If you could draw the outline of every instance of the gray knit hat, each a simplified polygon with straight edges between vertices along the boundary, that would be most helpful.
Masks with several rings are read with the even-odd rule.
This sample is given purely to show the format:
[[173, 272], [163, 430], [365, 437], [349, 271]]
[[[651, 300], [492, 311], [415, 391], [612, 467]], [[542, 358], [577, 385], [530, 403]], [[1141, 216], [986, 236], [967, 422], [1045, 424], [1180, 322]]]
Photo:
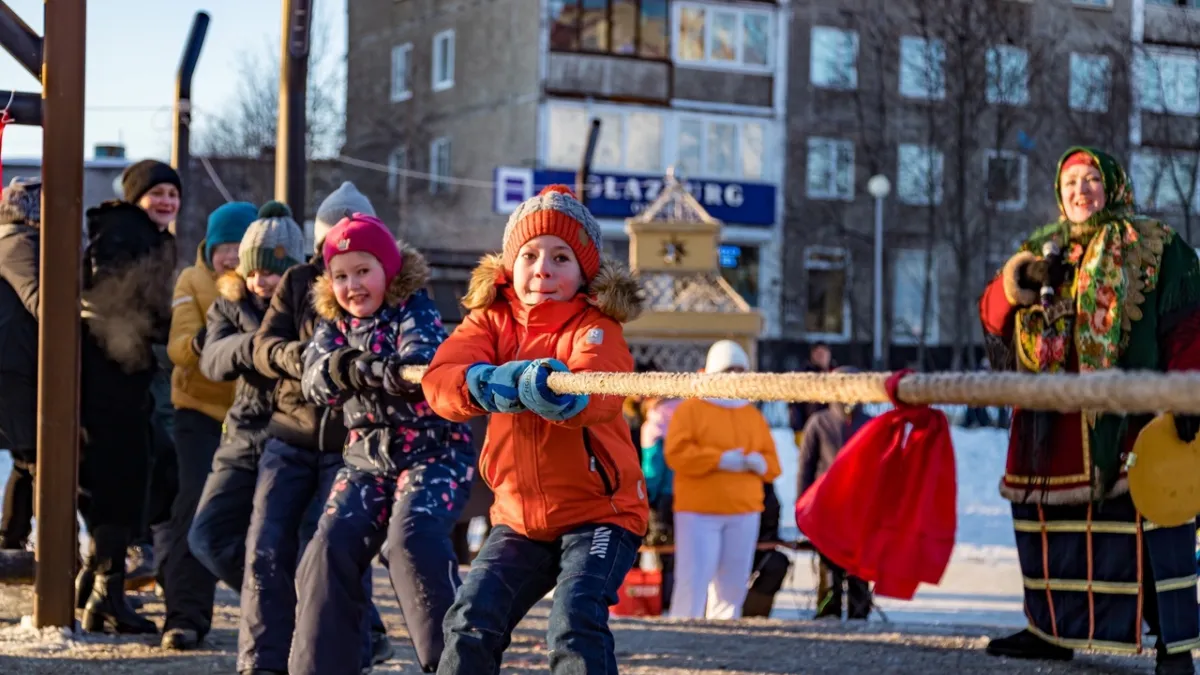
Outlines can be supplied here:
[[361, 213], [372, 216], [377, 215], [370, 202], [350, 181], [345, 181], [342, 185], [330, 194], [320, 205], [317, 210], [314, 226], [314, 242], [316, 251], [320, 253], [322, 242], [330, 229], [345, 217], [353, 213]]
[[272, 201], [263, 205], [259, 211], [259, 218], [250, 224], [239, 245], [239, 261], [237, 271], [244, 279], [257, 270], [266, 270], [280, 275], [291, 267], [302, 262], [305, 256], [303, 232], [293, 218], [290, 209], [282, 202]]
[[42, 184], [40, 178], [29, 178], [15, 177], [5, 189], [0, 194], [0, 224], [20, 223], [36, 227], [40, 225], [41, 190]]

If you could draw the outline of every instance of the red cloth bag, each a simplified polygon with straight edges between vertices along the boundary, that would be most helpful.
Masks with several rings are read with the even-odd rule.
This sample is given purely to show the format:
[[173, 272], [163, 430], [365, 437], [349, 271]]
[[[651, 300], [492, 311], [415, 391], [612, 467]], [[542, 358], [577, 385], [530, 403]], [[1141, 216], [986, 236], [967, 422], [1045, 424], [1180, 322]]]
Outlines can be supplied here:
[[616, 616], [659, 616], [662, 612], [662, 572], [658, 570], [643, 570], [635, 566], [627, 575], [618, 592], [618, 603], [610, 607], [610, 614]]
[[820, 553], [852, 575], [875, 583], [875, 594], [911, 600], [920, 582], [939, 584], [952, 553], [956, 526], [956, 487], [955, 458], [945, 414], [931, 408], [904, 405], [896, 401], [895, 388], [903, 371], [889, 379], [888, 388], [897, 408], [871, 420], [842, 448], [833, 464], [796, 503], [796, 525]]

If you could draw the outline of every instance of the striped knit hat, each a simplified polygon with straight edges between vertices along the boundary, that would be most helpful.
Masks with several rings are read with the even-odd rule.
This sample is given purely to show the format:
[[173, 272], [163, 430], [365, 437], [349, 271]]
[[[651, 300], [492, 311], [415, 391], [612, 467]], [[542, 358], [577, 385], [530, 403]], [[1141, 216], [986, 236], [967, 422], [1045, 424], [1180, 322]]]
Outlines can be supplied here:
[[257, 270], [266, 270], [272, 273], [281, 274], [291, 267], [302, 262], [305, 256], [304, 235], [285, 203], [270, 201], [263, 205], [258, 213], [258, 219], [250, 224], [240, 242], [238, 272], [244, 278]]
[[503, 235], [502, 256], [505, 269], [511, 272], [519, 249], [530, 240], [541, 235], [554, 235], [565, 241], [574, 253], [582, 271], [585, 281], [590, 282], [599, 269], [601, 256], [602, 238], [599, 224], [585, 206], [578, 201], [572, 191], [566, 185], [549, 185], [537, 195], [520, 204], [510, 216]]

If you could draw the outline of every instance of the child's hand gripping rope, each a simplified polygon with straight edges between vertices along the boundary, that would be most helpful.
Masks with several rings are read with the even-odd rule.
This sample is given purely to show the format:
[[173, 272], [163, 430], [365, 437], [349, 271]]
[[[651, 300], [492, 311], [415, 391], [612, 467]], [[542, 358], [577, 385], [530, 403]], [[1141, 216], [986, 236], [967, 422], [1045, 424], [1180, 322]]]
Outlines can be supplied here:
[[498, 366], [483, 363], [474, 365], [468, 369], [466, 378], [469, 391], [473, 400], [482, 408], [491, 413], [519, 413], [527, 410], [518, 393], [519, 381], [532, 362], [527, 360], [509, 362]]
[[569, 419], [580, 413], [588, 405], [589, 395], [558, 394], [548, 386], [548, 377], [553, 372], [570, 372], [569, 368], [562, 362], [556, 359], [543, 358], [533, 361], [520, 377], [519, 396], [521, 402], [529, 409], [545, 419], [553, 421], [561, 421]]

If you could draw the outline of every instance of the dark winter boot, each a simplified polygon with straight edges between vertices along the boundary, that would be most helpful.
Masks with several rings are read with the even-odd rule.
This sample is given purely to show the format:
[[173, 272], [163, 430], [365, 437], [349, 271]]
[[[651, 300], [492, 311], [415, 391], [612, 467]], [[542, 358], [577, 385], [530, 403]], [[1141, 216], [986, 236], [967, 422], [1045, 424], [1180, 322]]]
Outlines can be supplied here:
[[817, 603], [817, 611], [814, 619], [820, 619], [831, 618], [841, 620], [843, 611], [843, 592], [844, 574], [841, 569], [829, 563], [823, 557], [820, 562], [818, 574]]
[[124, 590], [125, 576], [125, 549], [128, 538], [128, 529], [117, 526], [98, 526], [93, 534], [95, 551], [91, 566], [94, 576], [92, 591], [83, 612], [82, 629], [91, 632], [108, 632], [124, 634], [149, 634], [158, 633], [155, 624], [137, 614], [127, 601]]
[[873, 606], [873, 596], [868, 582], [853, 576], [847, 576], [846, 580], [847, 592], [847, 618], [851, 620], [867, 620]]
[[993, 639], [987, 644], [986, 653], [990, 655], [1022, 659], [1051, 660], [1068, 661], [1073, 658], [1073, 650], [1052, 644], [1042, 639], [1028, 630], [1024, 630], [1013, 635], [1002, 638]]

